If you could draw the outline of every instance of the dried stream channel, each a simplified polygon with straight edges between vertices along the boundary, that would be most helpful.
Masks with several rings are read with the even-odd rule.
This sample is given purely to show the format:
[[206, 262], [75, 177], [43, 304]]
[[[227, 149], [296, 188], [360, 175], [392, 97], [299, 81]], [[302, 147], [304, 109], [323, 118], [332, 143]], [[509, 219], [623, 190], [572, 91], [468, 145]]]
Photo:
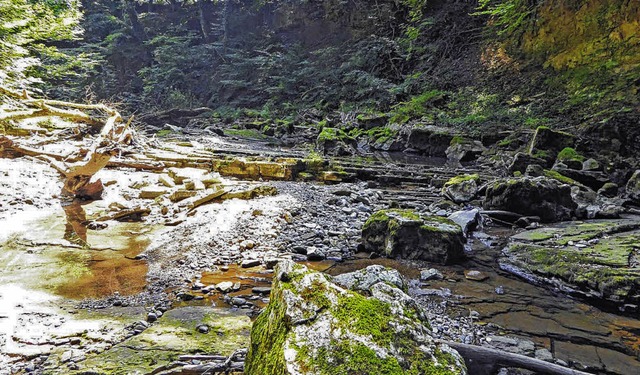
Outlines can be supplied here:
[[[2, 159], [3, 189], [22, 185], [22, 191], [3, 196], [2, 205], [0, 315], [0, 374], [16, 372], [72, 373], [86, 371], [109, 373], [149, 373], [176, 360], [180, 355], [201, 353], [227, 355], [247, 345], [250, 318], [268, 301], [270, 268], [278, 258], [291, 258], [332, 274], [347, 272], [375, 263], [397, 268], [412, 281], [411, 294], [431, 308], [433, 325], [443, 338], [452, 337], [474, 343], [489, 343], [502, 349], [541, 356], [547, 355], [597, 374], [636, 374], [640, 366], [640, 320], [603, 311], [545, 287], [534, 286], [499, 269], [497, 259], [512, 230], [488, 227], [472, 236], [469, 243], [469, 261], [459, 266], [435, 266], [445, 278], [420, 283], [420, 270], [432, 267], [428, 264], [380, 259], [362, 259], [367, 254], [353, 254], [359, 242], [359, 229], [372, 211], [392, 205], [423, 209], [439, 199], [437, 186], [461, 171], [442, 166], [421, 164], [424, 160], [341, 160], [334, 161], [345, 180], [358, 177], [370, 182], [323, 185], [312, 182], [271, 182], [278, 195], [219, 201], [168, 221], [152, 210], [143, 222], [93, 221], [120, 201], [114, 192], [135, 197], [146, 185], [139, 182], [157, 178], [151, 172], [124, 171], [124, 177], [109, 169], [100, 176], [109, 183], [104, 200], [85, 205], [61, 205], [57, 199], [49, 200], [59, 186], [42, 165]], [[242, 147], [216, 142], [219, 153], [232, 148], [247, 157], [302, 157], [296, 152], [251, 145]], [[196, 163], [208, 153], [195, 157], [176, 154], [179, 145], [164, 156], [176, 162]], [[487, 278], [477, 282], [465, 278], [465, 270], [480, 270]], [[225, 182], [229, 190], [247, 182]], [[476, 172], [471, 166], [463, 172]], [[444, 313], [456, 319], [443, 319]]]

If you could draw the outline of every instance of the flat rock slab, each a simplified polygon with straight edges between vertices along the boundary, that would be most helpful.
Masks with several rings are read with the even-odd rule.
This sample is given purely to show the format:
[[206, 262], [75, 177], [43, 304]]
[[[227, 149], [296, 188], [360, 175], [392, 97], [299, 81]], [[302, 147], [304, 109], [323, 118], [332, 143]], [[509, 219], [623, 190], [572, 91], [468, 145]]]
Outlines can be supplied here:
[[571, 294], [615, 304], [624, 310], [632, 312], [637, 311], [640, 304], [640, 246], [640, 218], [629, 218], [620, 220], [599, 220], [579, 222], [561, 223], [553, 226], [520, 233], [512, 237], [510, 243], [503, 251], [503, 256], [500, 261], [501, 268], [536, 283], [546, 284]]

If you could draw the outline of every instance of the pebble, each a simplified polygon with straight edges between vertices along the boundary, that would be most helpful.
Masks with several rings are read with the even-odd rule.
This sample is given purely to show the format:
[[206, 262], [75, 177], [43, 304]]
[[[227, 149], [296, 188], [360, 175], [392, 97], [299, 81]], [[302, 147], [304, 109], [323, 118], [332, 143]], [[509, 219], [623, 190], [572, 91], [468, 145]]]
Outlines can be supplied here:
[[223, 293], [227, 293], [232, 290], [233, 286], [233, 282], [228, 281], [224, 281], [217, 284], [215, 285], [216, 289]]
[[261, 264], [260, 260], [254, 259], [247, 259], [242, 262], [241, 265], [242, 268], [249, 268], [258, 266]]
[[247, 300], [243, 298], [239, 297], [233, 297], [231, 300], [231, 304], [235, 306], [241, 306], [246, 304], [247, 302]]
[[209, 326], [205, 324], [201, 324], [196, 327], [197, 331], [200, 333], [206, 334], [207, 333], [210, 331], [210, 327]]
[[441, 272], [434, 268], [429, 268], [431, 269], [425, 269], [420, 272], [420, 280], [424, 281], [435, 280], [442, 280], [444, 277]]
[[252, 290], [253, 293], [258, 294], [269, 294], [271, 291], [271, 287], [253, 287]]
[[321, 250], [314, 246], [312, 246], [307, 248], [306, 252], [307, 258], [310, 261], [320, 261], [325, 259], [326, 257], [325, 253], [321, 251]]
[[477, 270], [465, 270], [464, 273], [466, 279], [474, 281], [483, 281], [488, 279], [489, 277], [490, 276], [485, 273]]

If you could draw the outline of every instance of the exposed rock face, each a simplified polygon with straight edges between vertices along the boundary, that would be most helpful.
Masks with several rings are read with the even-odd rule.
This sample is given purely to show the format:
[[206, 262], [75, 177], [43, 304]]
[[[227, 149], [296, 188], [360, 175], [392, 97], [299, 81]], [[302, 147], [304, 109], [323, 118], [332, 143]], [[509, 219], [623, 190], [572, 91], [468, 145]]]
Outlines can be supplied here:
[[554, 160], [559, 152], [563, 149], [573, 147], [575, 142], [575, 137], [571, 134], [564, 132], [554, 130], [543, 126], [537, 128], [531, 143], [530, 150], [530, 154], [534, 156], [540, 157], [546, 160]]
[[544, 177], [538, 177], [532, 178], [526, 177], [518, 179], [502, 179], [494, 182], [487, 187], [484, 205], [485, 209], [510, 211], [527, 216], [539, 216], [543, 222], [553, 222], [571, 219], [577, 206], [571, 195], [571, 187], [558, 181]]
[[442, 157], [446, 156], [445, 152], [449, 146], [453, 136], [449, 129], [432, 126], [428, 126], [423, 128], [414, 128], [409, 135], [407, 143], [407, 147], [417, 150], [426, 155]]
[[524, 173], [529, 165], [535, 165], [546, 166], [550, 164], [544, 159], [535, 157], [528, 154], [522, 153], [517, 153], [514, 158], [509, 168], [509, 172], [512, 174], [517, 171]]
[[605, 173], [597, 171], [593, 171], [579, 170], [568, 168], [554, 167], [553, 169], [559, 173], [572, 179], [592, 189], [597, 190], [601, 188], [605, 183], [609, 182], [609, 177]]
[[464, 175], [455, 177], [446, 182], [441, 193], [446, 197], [457, 203], [461, 203], [468, 202], [474, 199], [478, 191], [477, 181], [479, 180], [479, 176], [476, 174], [471, 175]]
[[466, 374], [464, 363], [458, 353], [445, 345], [434, 343], [426, 316], [417, 303], [400, 289], [387, 283], [387, 279], [402, 280], [397, 271], [387, 270], [382, 267], [371, 267], [339, 278], [355, 289], [366, 290], [370, 298], [335, 284], [330, 276], [313, 271], [289, 261], [283, 261], [276, 268], [269, 305], [256, 320], [251, 331], [251, 343], [244, 370], [248, 375], [297, 374], [425, 374]]
[[627, 194], [631, 199], [640, 204], [640, 170], [636, 170], [635, 172], [629, 180], [626, 185], [626, 190]]
[[459, 225], [448, 219], [436, 216], [420, 215], [411, 210], [397, 210], [384, 210], [374, 213], [363, 226], [362, 239], [365, 250], [380, 254], [389, 257], [395, 257], [407, 259], [419, 259], [442, 264], [449, 264], [454, 263], [464, 258], [464, 237], [462, 229]]
[[537, 283], [550, 285], [570, 294], [578, 295], [592, 299], [605, 300], [629, 311], [637, 310], [640, 303], [640, 258], [638, 253], [637, 244], [640, 240], [640, 221], [628, 219], [620, 220], [598, 220], [586, 222], [569, 222], [521, 233], [512, 237], [511, 242], [503, 251], [504, 256], [500, 261], [501, 268]]
[[467, 140], [463, 140], [459, 142], [456, 142], [448, 147], [445, 152], [448, 160], [459, 162], [463, 162], [472, 161], [478, 158], [486, 149], [480, 141]]

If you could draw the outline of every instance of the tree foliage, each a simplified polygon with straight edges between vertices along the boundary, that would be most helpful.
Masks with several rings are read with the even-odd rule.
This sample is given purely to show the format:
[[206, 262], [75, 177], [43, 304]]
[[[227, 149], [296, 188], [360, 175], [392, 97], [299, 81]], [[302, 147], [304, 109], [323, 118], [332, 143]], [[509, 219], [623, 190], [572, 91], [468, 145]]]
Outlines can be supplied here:
[[77, 25], [80, 16], [78, 0], [46, 0], [42, 1], [20, 0], [0, 0], [0, 84], [10, 85], [25, 84], [36, 81], [39, 76], [38, 67], [42, 66], [42, 60], [47, 60], [47, 66], [53, 66], [58, 61], [66, 59], [58, 51], [54, 43], [73, 38], [78, 35]]

